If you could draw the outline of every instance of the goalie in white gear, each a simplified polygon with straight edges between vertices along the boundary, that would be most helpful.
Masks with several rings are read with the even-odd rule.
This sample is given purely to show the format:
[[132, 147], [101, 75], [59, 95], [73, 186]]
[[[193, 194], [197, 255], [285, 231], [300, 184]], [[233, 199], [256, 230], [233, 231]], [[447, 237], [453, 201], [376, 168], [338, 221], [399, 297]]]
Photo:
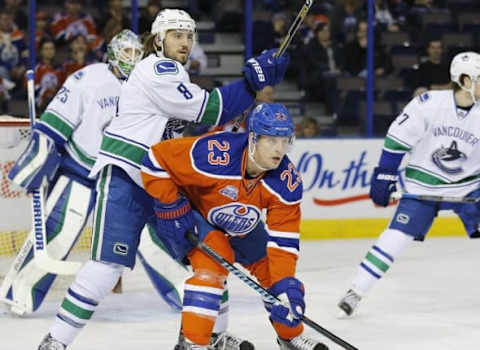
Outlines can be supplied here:
[[[405, 153], [410, 154], [405, 174], [405, 191], [412, 194], [461, 197], [480, 197], [480, 108], [477, 102], [480, 98], [480, 55], [474, 52], [463, 52], [455, 56], [451, 63], [450, 72], [453, 89], [447, 90], [429, 91], [413, 99], [391, 125], [386, 136], [383, 150], [379, 164], [375, 169], [371, 182], [370, 196], [375, 203], [382, 206], [388, 205], [391, 193], [395, 191], [399, 165]], [[411, 199], [401, 199], [394, 215], [387, 228], [368, 252], [361, 264], [348, 292], [340, 301], [338, 305], [346, 315], [352, 315], [361, 300], [379, 279], [383, 277], [395, 260], [413, 240], [423, 241], [435, 217], [440, 210], [453, 210], [462, 221], [469, 238], [480, 238], [479, 226], [480, 220], [480, 203], [471, 204], [440, 202]]]
[[[9, 179], [28, 190], [38, 188], [47, 178], [48, 186], [46, 205], [46, 229], [49, 255], [56, 259], [65, 259], [82, 231], [93, 208], [95, 197], [95, 180], [88, 178], [89, 172], [95, 161], [102, 137], [102, 131], [116, 114], [121, 85], [143, 54], [143, 48], [137, 36], [129, 30], [125, 30], [113, 37], [108, 46], [109, 64], [99, 63], [90, 65], [69, 76], [34, 127], [31, 141], [10, 172]], [[56, 276], [41, 269], [36, 266], [32, 248], [34, 239], [32, 231], [18, 254], [0, 288], [0, 299], [11, 305], [11, 310], [18, 314], [30, 313], [38, 309], [52, 284]]]
[[[153, 23], [151, 33], [145, 43], [146, 57], [136, 65], [122, 89], [118, 114], [105, 129], [99, 153], [90, 175], [94, 177], [98, 176], [97, 197], [94, 220], [92, 260], [83, 266], [69, 290], [49, 334], [40, 346], [41, 350], [57, 347], [64, 348], [73, 341], [80, 330], [91, 317], [98, 304], [111, 289], [124, 267], [133, 268], [142, 229], [146, 224], [157, 225], [153, 209], [155, 201], [144, 191], [140, 173], [140, 165], [150, 146], [164, 139], [182, 136], [186, 121], [214, 125], [219, 125], [231, 120], [253, 104], [255, 91], [259, 91], [267, 85], [275, 85], [282, 80], [289, 61], [288, 56], [274, 57], [274, 49], [246, 62], [243, 69], [244, 77], [222, 87], [209, 92], [192, 83], [184, 67], [194, 43], [195, 31], [195, 22], [184, 10], [166, 9], [160, 12]], [[237, 344], [238, 338], [224, 336], [228, 333], [222, 332], [225, 349], [252, 349], [251, 344], [247, 342]], [[158, 229], [151, 237], [159, 241], [163, 240]], [[169, 251], [180, 263], [182, 258]]]

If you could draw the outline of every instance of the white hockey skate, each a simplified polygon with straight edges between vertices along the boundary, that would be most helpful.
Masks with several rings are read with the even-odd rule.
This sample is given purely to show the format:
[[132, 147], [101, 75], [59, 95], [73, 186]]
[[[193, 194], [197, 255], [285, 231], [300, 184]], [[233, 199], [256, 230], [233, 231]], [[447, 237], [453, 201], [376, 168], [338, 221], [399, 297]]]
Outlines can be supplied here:
[[38, 348], [38, 350], [65, 350], [67, 346], [52, 337], [49, 332], [42, 341]]
[[285, 340], [277, 337], [277, 342], [280, 347], [280, 350], [328, 350], [328, 347], [324, 344], [315, 340], [314, 340], [302, 335], [296, 337], [289, 340]]
[[362, 298], [360, 294], [351, 289], [349, 289], [346, 294], [340, 301], [337, 306], [343, 311], [344, 315], [349, 316], [353, 314]]
[[192, 343], [188, 340], [182, 334], [179, 336], [179, 340], [177, 344], [174, 349], [175, 350], [214, 350], [215, 348], [209, 345], [200, 345], [194, 344]]
[[255, 349], [254, 345], [247, 340], [242, 339], [238, 337], [227, 332], [220, 333], [213, 333], [211, 339], [210, 343], [214, 350], [253, 350]]

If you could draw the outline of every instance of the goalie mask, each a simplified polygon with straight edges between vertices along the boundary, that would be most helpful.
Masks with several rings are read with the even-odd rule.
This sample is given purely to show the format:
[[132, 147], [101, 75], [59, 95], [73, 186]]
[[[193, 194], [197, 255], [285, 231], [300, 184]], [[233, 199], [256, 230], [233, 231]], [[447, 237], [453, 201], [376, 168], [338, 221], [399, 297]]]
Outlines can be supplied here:
[[131, 30], [125, 29], [113, 37], [107, 47], [108, 63], [117, 68], [120, 74], [122, 79], [127, 79], [136, 64], [142, 59], [144, 50], [142, 45], [137, 35], [133, 32]]
[[190, 15], [186, 12], [182, 10], [176, 9], [164, 9], [158, 13], [152, 25], [151, 30], [151, 34], [155, 34], [155, 42], [160, 51], [164, 51], [163, 45], [166, 34], [170, 30], [182, 31], [195, 33], [196, 29], [196, 25], [195, 22]]
[[264, 171], [273, 169], [275, 167], [269, 167], [261, 166], [255, 158], [255, 154], [259, 137], [264, 136], [268, 136], [272, 147], [280, 147], [283, 156], [290, 151], [295, 139], [295, 131], [294, 124], [286, 107], [281, 104], [271, 103], [262, 103], [253, 109], [248, 117], [248, 124], [249, 140], [248, 149], [249, 157], [258, 167]]
[[[475, 84], [478, 79], [480, 75], [480, 55], [474, 52], [463, 52], [456, 55], [453, 59], [450, 66], [450, 71], [451, 81], [456, 83], [460, 86], [462, 90], [469, 92], [475, 104], [477, 101], [475, 95]], [[470, 88], [466, 88], [461, 82], [460, 79], [462, 75], [467, 75], [471, 80], [472, 84]]]

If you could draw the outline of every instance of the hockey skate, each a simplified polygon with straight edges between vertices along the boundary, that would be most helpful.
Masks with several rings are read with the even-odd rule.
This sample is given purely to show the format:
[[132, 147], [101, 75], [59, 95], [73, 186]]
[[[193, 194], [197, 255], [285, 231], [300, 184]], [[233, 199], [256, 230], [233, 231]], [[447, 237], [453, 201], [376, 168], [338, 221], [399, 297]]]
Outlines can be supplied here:
[[346, 294], [340, 301], [337, 306], [343, 311], [345, 315], [350, 316], [351, 316], [358, 306], [359, 303], [362, 297], [352, 289], [349, 289]]
[[223, 332], [221, 333], [213, 333], [211, 339], [210, 343], [214, 350], [254, 350], [255, 348], [253, 344], [246, 340], [242, 339], [227, 332]]
[[209, 345], [200, 345], [194, 344], [192, 343], [183, 336], [183, 334], [180, 334], [178, 343], [175, 347], [174, 350], [214, 350], [215, 348]]
[[63, 344], [57, 340], [52, 337], [49, 332], [42, 341], [38, 348], [38, 350], [65, 350], [67, 346]]
[[314, 340], [302, 335], [296, 337], [289, 340], [285, 340], [277, 337], [277, 342], [280, 347], [280, 350], [328, 350], [328, 347], [324, 344], [315, 340]]

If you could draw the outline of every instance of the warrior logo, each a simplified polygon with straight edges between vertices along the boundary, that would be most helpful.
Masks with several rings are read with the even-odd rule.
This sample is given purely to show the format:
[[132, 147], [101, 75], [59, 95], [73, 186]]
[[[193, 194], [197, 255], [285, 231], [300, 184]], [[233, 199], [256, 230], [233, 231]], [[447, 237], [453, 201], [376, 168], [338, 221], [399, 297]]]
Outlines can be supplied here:
[[467, 157], [464, 153], [458, 150], [457, 141], [452, 141], [451, 145], [447, 148], [442, 147], [434, 152], [432, 155], [432, 159], [433, 163], [443, 171], [449, 174], [457, 174], [463, 172], [463, 167], [462, 169], [461, 164]]
[[260, 219], [261, 213], [257, 207], [240, 203], [233, 203], [213, 208], [208, 212], [208, 220], [214, 225], [219, 227], [232, 236], [243, 235], [248, 233], [256, 227]]

